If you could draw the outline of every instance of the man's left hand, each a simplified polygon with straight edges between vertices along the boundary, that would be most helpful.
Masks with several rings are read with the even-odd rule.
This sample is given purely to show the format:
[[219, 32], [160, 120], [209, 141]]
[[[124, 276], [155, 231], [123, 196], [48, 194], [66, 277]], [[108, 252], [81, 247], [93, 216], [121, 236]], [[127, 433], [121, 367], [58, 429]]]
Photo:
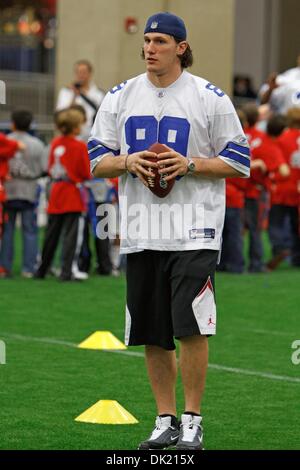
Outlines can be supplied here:
[[168, 181], [179, 176], [183, 176], [187, 174], [188, 170], [188, 162], [187, 158], [170, 148], [170, 151], [162, 153], [158, 155], [158, 159], [159, 173], [162, 175], [167, 174], [168, 176], [164, 177], [165, 181]]

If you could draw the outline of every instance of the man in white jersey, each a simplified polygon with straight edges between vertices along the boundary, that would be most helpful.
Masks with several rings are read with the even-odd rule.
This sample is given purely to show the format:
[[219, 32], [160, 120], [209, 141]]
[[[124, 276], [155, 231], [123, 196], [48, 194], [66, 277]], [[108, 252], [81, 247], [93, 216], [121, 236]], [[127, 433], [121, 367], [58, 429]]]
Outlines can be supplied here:
[[[149, 18], [145, 27], [143, 53], [146, 64], [146, 72], [115, 87], [106, 95], [96, 118], [89, 144], [92, 171], [95, 177], [119, 177], [119, 190], [121, 217], [121, 253], [127, 254], [126, 344], [131, 345], [144, 345], [149, 376], [158, 411], [155, 427], [149, 438], [139, 445], [139, 449], [161, 449], [176, 445], [176, 449], [203, 449], [203, 429], [200, 409], [208, 361], [208, 336], [215, 334], [216, 312], [214, 293], [214, 274], [221, 242], [225, 205], [225, 177], [249, 176], [250, 158], [248, 144], [231, 101], [220, 89], [203, 79], [192, 75], [183, 70], [193, 64], [192, 52], [186, 40], [186, 30], [183, 20], [170, 13], [158, 13]], [[185, 398], [185, 410], [179, 427], [176, 415], [175, 387], [177, 372], [174, 337], [180, 341], [180, 366]], [[152, 175], [151, 168], [156, 166], [167, 181], [176, 177], [174, 187], [164, 199], [159, 198], [149, 190], [147, 181]], [[159, 155], [158, 163], [150, 162], [147, 157], [154, 155], [146, 149], [157, 141], [168, 146], [169, 150]]]

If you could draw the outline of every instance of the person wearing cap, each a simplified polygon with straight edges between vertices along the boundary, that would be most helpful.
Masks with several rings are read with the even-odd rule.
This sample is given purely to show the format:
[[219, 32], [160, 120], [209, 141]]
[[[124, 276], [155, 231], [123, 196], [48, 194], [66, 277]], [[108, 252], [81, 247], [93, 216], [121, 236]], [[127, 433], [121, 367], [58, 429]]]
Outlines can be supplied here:
[[[173, 14], [164, 12], [152, 15], [146, 23], [142, 53], [147, 71], [111, 89], [105, 97], [98, 112], [88, 144], [92, 172], [95, 177], [119, 177], [119, 195], [121, 218], [121, 253], [127, 255], [127, 289], [125, 341], [127, 345], [145, 345], [145, 354], [149, 377], [158, 410], [154, 429], [149, 438], [139, 443], [139, 449], [161, 449], [177, 445], [176, 449], [203, 450], [203, 430], [201, 406], [208, 360], [208, 336], [216, 334], [216, 311], [214, 289], [214, 276], [220, 248], [225, 208], [225, 177], [249, 176], [250, 156], [248, 144], [231, 101], [221, 89], [204, 79], [190, 74], [186, 70], [193, 62], [193, 55], [187, 40], [186, 28], [182, 19]], [[174, 337], [180, 342], [179, 365], [184, 389], [185, 407], [180, 426], [177, 420], [175, 389], [177, 370]], [[150, 191], [148, 182], [156, 169], [166, 182], [176, 178], [173, 188], [163, 200]], [[157, 161], [150, 161], [156, 154], [148, 150], [156, 141], [167, 146], [166, 151], [158, 155]]]

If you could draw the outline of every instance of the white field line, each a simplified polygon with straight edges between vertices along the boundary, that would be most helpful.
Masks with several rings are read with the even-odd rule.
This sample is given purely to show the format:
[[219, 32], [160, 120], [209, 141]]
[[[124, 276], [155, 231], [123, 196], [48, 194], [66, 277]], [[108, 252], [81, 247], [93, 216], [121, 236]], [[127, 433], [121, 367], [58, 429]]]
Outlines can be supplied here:
[[284, 336], [288, 337], [295, 336], [295, 333], [291, 333], [287, 332], [270, 330], [260, 329], [246, 329], [242, 331], [248, 331], [253, 333], [269, 335], [274, 336]]
[[[235, 373], [235, 374], [253, 376], [262, 378], [266, 379], [275, 380], [294, 383], [300, 383], [300, 378], [295, 377], [278, 375], [270, 373], [263, 372], [252, 370], [236, 368], [215, 364], [209, 364], [209, 368], [226, 372]], [[17, 340], [29, 342], [35, 342], [43, 344], [50, 344], [64, 346], [73, 348], [77, 348], [79, 346], [75, 343], [68, 342], [51, 338], [40, 337], [40, 338], [33, 337], [16, 334], [12, 334], [3, 332], [0, 332], [0, 338]], [[144, 358], [144, 353], [131, 351], [117, 350], [103, 350], [104, 352], [108, 352], [118, 354], [137, 357]]]

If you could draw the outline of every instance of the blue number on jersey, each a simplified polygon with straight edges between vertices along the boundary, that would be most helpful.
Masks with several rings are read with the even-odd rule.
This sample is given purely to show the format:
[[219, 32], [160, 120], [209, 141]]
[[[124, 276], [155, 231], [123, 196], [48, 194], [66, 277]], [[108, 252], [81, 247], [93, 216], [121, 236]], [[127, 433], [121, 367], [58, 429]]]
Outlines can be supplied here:
[[122, 90], [126, 84], [128, 82], [126, 81], [125, 81], [120, 84], [112, 88], [110, 91], [111, 94], [115, 94], [118, 91]]
[[219, 88], [210, 83], [209, 82], [206, 86], [206, 89], [213, 91], [217, 96], [222, 97], [226, 94]]
[[186, 119], [166, 116], [160, 121], [159, 126], [158, 141], [169, 146], [171, 148], [183, 155], [186, 156], [187, 152], [189, 134], [190, 130], [190, 124]]
[[190, 124], [186, 119], [166, 116], [158, 122], [154, 116], [133, 116], [126, 121], [125, 128], [126, 142], [129, 147], [128, 153], [132, 153], [148, 149], [152, 144], [158, 141], [159, 142], [166, 145], [185, 156], [186, 156], [190, 129]]
[[151, 144], [157, 141], [157, 129], [158, 123], [154, 116], [132, 116], [126, 121], [125, 126], [126, 143], [129, 145], [128, 153], [133, 153], [145, 150], [149, 148]]

